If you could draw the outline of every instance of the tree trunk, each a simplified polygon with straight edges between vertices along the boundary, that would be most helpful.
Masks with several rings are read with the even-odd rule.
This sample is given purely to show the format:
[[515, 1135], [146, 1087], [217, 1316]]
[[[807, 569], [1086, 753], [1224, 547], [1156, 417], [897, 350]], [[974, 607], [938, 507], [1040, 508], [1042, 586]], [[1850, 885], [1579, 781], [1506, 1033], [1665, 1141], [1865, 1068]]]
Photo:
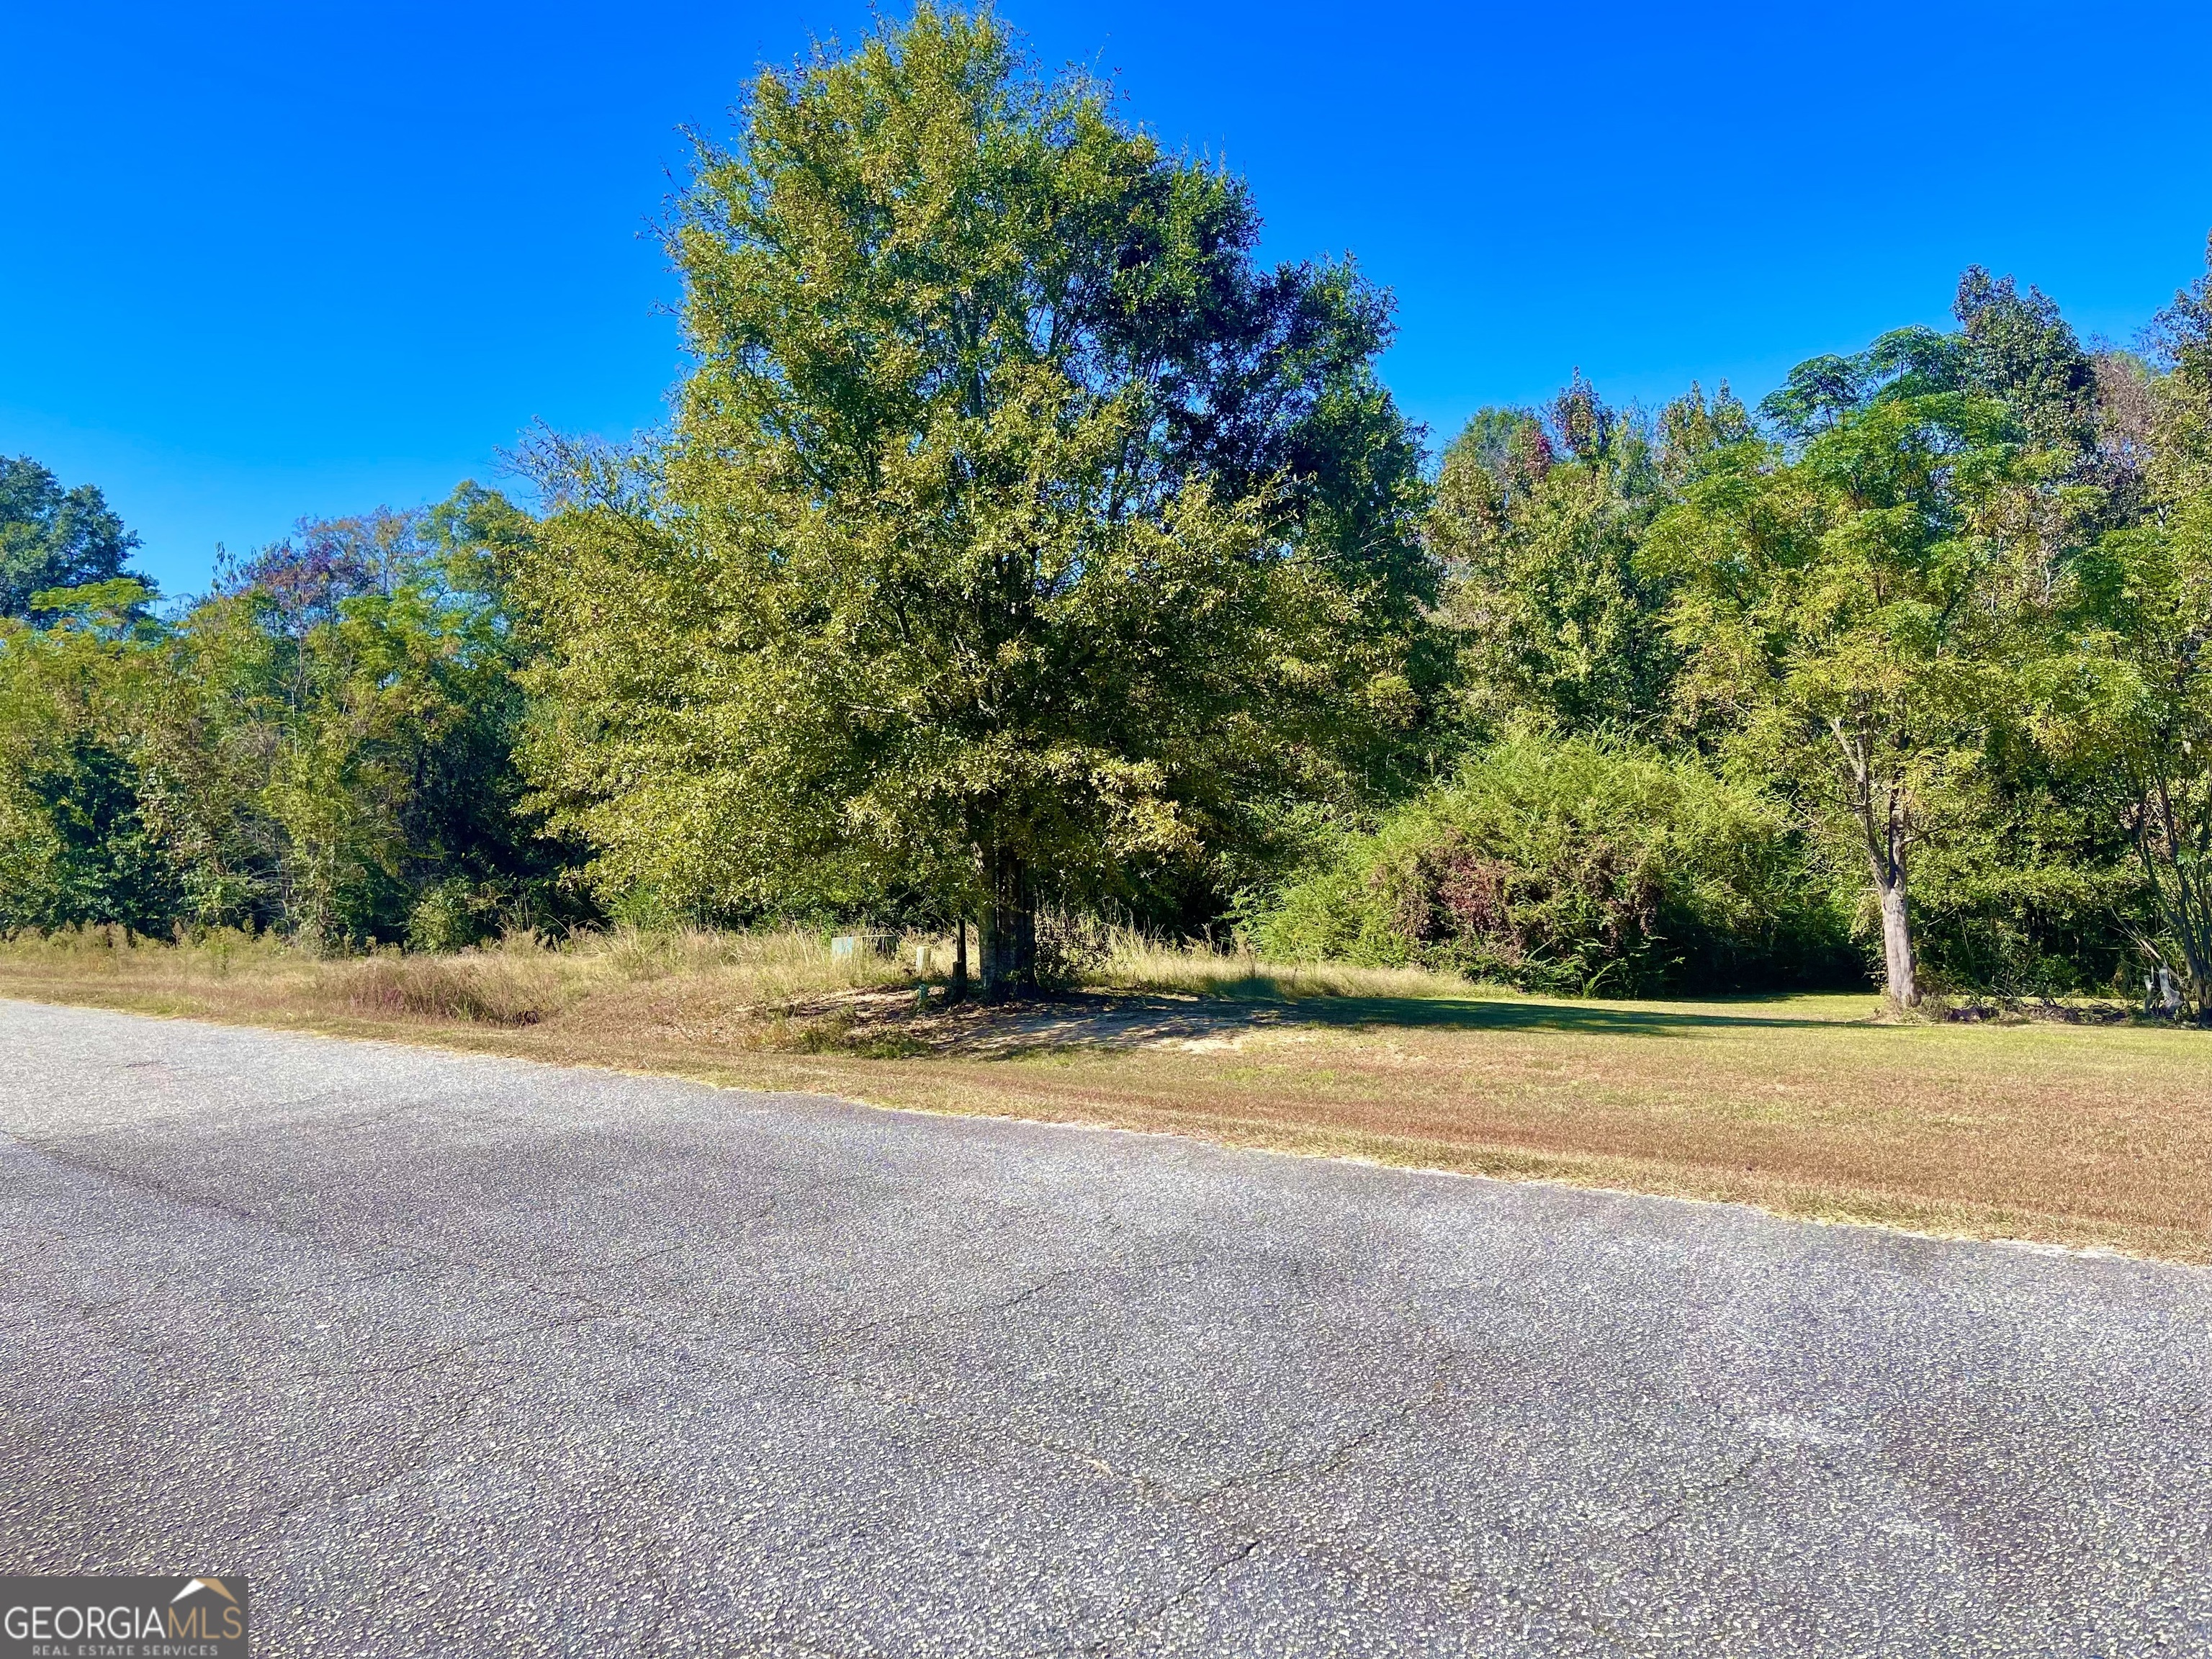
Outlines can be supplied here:
[[997, 1002], [1010, 994], [1034, 988], [1036, 950], [1034, 895], [1029, 870], [1018, 856], [1000, 847], [986, 852], [982, 869], [984, 896], [979, 924], [978, 955], [982, 994], [987, 1001]]
[[1870, 745], [1863, 737], [1854, 738], [1839, 720], [1831, 725], [1851, 766], [1855, 806], [1859, 817], [1881, 915], [1887, 994], [1901, 1009], [1917, 1008], [1920, 1000], [1912, 950], [1906, 863], [1908, 810], [1900, 780], [1893, 777], [1878, 783], [1870, 758]]
[[[2163, 775], [2155, 775], [2149, 787], [2138, 786], [2139, 805], [2135, 814], [2134, 833], [2136, 848], [2168, 926], [2181, 951], [2188, 1000], [2194, 1003], [2198, 1023], [2212, 1024], [2212, 893], [2200, 874], [2205, 834], [2188, 835], [2173, 804], [2173, 788]], [[2164, 981], [2170, 970], [2160, 962], [2152, 987], [2156, 1001], [2170, 1002]]]
[[1920, 1001], [1912, 949], [1905, 854], [1905, 826], [1895, 789], [1891, 790], [1882, 825], [1877, 830], [1869, 816], [1868, 841], [1872, 877], [1880, 908], [1887, 994], [1899, 1008], [1915, 1008]]
[[951, 1001], [964, 1000], [969, 993], [969, 968], [967, 921], [963, 915], [954, 920], [954, 956], [948, 995]]
[[1908, 897], [1901, 866], [1896, 870], [1893, 880], [1885, 882], [1882, 871], [1876, 869], [1875, 878], [1881, 913], [1887, 994], [1899, 1007], [1912, 1008], [1919, 1003], [1911, 933]]

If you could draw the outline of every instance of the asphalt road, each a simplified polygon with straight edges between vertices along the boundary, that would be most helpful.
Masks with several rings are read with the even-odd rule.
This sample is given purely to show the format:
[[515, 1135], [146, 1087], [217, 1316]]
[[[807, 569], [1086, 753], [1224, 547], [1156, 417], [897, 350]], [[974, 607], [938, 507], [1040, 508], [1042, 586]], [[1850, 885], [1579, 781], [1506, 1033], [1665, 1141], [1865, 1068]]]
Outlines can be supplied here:
[[1229, 1152], [1170, 1139], [922, 1115], [430, 1052], [0, 1003], [0, 1571], [245, 1571], [262, 1652], [377, 1656], [641, 1653], [805, 1656], [2032, 1655], [2063, 1659], [2212, 1650], [2212, 1276], [2200, 1271], [1790, 1223], [1747, 1211]]

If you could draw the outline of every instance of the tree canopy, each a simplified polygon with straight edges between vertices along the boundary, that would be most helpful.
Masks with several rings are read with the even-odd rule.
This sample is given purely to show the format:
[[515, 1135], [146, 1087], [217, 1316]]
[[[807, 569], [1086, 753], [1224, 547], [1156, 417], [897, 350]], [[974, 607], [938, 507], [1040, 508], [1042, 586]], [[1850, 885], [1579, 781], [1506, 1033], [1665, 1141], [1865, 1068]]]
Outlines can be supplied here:
[[524, 585], [551, 649], [532, 681], [548, 711], [529, 763], [556, 821], [593, 842], [604, 884], [723, 915], [920, 890], [980, 919], [985, 983], [1026, 979], [1040, 884], [1078, 901], [1193, 875], [1256, 834], [1270, 804], [1316, 796], [1346, 800], [1387, 778], [1440, 670], [1422, 652], [1433, 573], [1419, 534], [1419, 446], [1372, 369], [1388, 333], [1388, 304], [1344, 264], [1257, 265], [1257, 216], [1240, 179], [1176, 155], [1116, 120], [1104, 89], [1082, 77], [1041, 78], [994, 19], [923, 9], [846, 56], [758, 77], [734, 149], [704, 143], [669, 240], [686, 281], [685, 331], [696, 356], [667, 443], [627, 462], [574, 467]]
[[81, 484], [65, 490], [52, 471], [27, 457], [0, 458], [0, 616], [21, 618], [32, 616], [38, 596], [45, 592], [114, 580], [125, 576], [125, 563], [138, 544], [95, 485]]
[[1919, 1000], [1911, 932], [1906, 854], [1950, 773], [1970, 765], [1997, 690], [2008, 617], [2005, 543], [1988, 530], [1990, 504], [2020, 475], [2013, 422], [2002, 404], [1960, 392], [1919, 392], [1905, 381], [1832, 415], [1791, 461], [1773, 444], [1743, 439], [1688, 489], [1656, 530], [1654, 555], [1681, 583], [1670, 618], [1691, 659], [1679, 694], [1702, 723], [1723, 723], [1731, 743], [1802, 783], [1855, 830], [1881, 916], [1886, 984], [1900, 1005]]
[[124, 578], [47, 594], [40, 626], [0, 621], [0, 921], [19, 927], [110, 921], [157, 933], [180, 925], [276, 927], [333, 944], [380, 937], [462, 943], [512, 921], [558, 915], [565, 902], [554, 879], [563, 856], [526, 820], [511, 750], [523, 712], [513, 631], [484, 578], [517, 514], [498, 498], [467, 484], [438, 510], [301, 524], [295, 536], [236, 563], [216, 590], [172, 622], [149, 617], [143, 586]]

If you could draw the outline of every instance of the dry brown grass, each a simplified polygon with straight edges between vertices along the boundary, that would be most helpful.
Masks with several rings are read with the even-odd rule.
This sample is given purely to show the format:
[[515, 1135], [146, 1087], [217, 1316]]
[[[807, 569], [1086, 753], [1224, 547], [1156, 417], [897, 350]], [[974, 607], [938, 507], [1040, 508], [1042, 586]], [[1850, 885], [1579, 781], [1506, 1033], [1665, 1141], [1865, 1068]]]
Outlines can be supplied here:
[[793, 930], [747, 933], [686, 931], [650, 934], [628, 929], [550, 945], [526, 933], [483, 949], [429, 956], [385, 950], [364, 956], [323, 957], [271, 937], [219, 931], [183, 945], [137, 939], [116, 928], [86, 928], [44, 937], [25, 935], [0, 943], [0, 981], [28, 994], [46, 985], [82, 1000], [283, 1024], [348, 1019], [510, 1027], [532, 1026], [639, 988], [679, 984], [684, 998], [772, 1029], [796, 1011], [859, 992], [911, 982], [896, 961], [867, 956], [832, 963], [819, 936]]
[[1484, 988], [1457, 976], [1413, 969], [1368, 968], [1340, 963], [1287, 963], [1267, 962], [1253, 955], [1163, 942], [1131, 930], [1116, 929], [1106, 933], [1099, 959], [1087, 965], [1082, 976], [1091, 988], [1217, 998], [1297, 1001], [1316, 999], [1381, 998], [1423, 1000], [1466, 997]]
[[916, 1012], [912, 981], [896, 961], [833, 967], [817, 937], [617, 934], [553, 951], [528, 941], [454, 956], [313, 960], [280, 945], [233, 937], [185, 948], [84, 937], [0, 945], [0, 994], [398, 1039], [744, 1085], [820, 1091], [890, 1106], [1177, 1132], [1237, 1145], [1753, 1203], [1788, 1214], [2122, 1249], [2188, 1261], [2212, 1261], [2212, 1035], [2151, 1026], [1899, 1024], [1882, 1021], [1871, 994], [1704, 1003], [1572, 1003], [1511, 995], [1426, 976], [1300, 969], [1124, 945], [1094, 976], [1113, 989], [1005, 1009]]

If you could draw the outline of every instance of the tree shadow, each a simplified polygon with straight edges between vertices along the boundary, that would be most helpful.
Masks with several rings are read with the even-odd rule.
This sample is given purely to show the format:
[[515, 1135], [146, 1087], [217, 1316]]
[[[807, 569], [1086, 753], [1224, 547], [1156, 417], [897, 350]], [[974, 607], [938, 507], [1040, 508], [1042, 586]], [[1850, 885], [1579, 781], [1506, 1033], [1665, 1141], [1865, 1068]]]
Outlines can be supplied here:
[[1355, 1028], [1386, 1026], [1475, 1030], [1545, 1031], [1594, 1035], [1670, 1036], [1705, 1030], [1752, 1029], [1789, 1030], [1829, 1029], [1873, 1022], [1824, 1019], [1781, 1012], [1722, 1012], [1709, 1004], [1681, 1009], [1526, 1002], [1500, 999], [1354, 996], [1347, 997], [1270, 997], [1255, 1000], [1255, 1007], [1267, 1006], [1276, 1022]]
[[1230, 1048], [1239, 1035], [1256, 1030], [1304, 1026], [1345, 1030], [1408, 1029], [1547, 1032], [1599, 1036], [1681, 1036], [1704, 1030], [1834, 1029], [1868, 1022], [1825, 1019], [1761, 1008], [1749, 1000], [1739, 1013], [1711, 1002], [1679, 1008], [1522, 1001], [1504, 998], [1290, 994], [1262, 975], [1211, 995], [1084, 992], [1049, 994], [990, 1010], [971, 1009], [940, 1036], [950, 1047], [981, 1056], [1011, 1058], [1073, 1047], [1121, 1048], [1166, 1045], [1194, 1048]]

